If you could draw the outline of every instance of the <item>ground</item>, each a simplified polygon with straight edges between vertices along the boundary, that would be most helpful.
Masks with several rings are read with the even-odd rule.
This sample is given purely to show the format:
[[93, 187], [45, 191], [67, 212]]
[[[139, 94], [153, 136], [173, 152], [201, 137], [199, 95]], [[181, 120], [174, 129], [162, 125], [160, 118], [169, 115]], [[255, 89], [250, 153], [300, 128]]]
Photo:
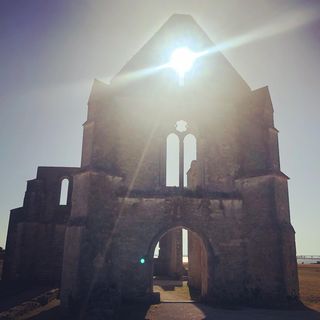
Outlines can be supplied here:
[[[162, 294], [162, 300], [166, 301], [159, 304], [148, 306], [125, 306], [122, 310], [122, 314], [121, 319], [140, 320], [144, 319], [153, 320], [165, 320], [170, 319], [174, 320], [191, 319], [197, 320], [204, 319], [208, 320], [212, 319], [227, 320], [243, 320], [247, 319], [262, 320], [301, 320], [320, 320], [320, 265], [299, 265], [299, 278], [301, 294], [301, 299], [306, 308], [299, 308], [292, 310], [270, 310], [245, 308], [237, 309], [220, 309], [197, 303], [183, 302], [190, 299], [190, 295], [185, 282], [181, 283], [160, 285], [154, 288]], [[62, 319], [59, 309], [59, 300], [53, 298], [49, 303], [38, 308], [26, 314], [14, 318], [6, 317], [0, 315], [0, 319], [33, 320], [58, 320]], [[0, 309], [10, 305], [10, 301], [2, 301], [0, 304]], [[26, 295], [21, 295], [21, 302], [25, 300]], [[19, 301], [18, 297], [16, 296], [10, 300]]]
[[309, 265], [299, 265], [298, 271], [299, 273], [300, 295], [303, 303], [310, 308], [316, 310], [320, 313], [320, 264], [313, 264]]

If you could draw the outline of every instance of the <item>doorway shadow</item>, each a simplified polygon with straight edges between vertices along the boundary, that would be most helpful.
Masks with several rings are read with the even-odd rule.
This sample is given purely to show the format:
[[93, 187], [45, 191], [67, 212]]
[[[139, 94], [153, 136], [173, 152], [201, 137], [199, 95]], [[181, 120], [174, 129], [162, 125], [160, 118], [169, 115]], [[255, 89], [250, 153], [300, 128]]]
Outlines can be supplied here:
[[189, 289], [190, 296], [192, 300], [196, 302], [200, 302], [201, 300], [201, 290], [188, 285]]

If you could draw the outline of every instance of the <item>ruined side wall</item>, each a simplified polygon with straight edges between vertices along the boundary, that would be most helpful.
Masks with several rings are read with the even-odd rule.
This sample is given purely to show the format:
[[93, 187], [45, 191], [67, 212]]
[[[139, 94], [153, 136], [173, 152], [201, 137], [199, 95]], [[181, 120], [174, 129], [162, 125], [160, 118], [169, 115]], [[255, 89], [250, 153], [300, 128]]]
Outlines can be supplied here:
[[[61, 275], [63, 250], [65, 227], [69, 217], [71, 208], [70, 199], [72, 191], [72, 176], [79, 168], [63, 168], [39, 167], [36, 179], [28, 181], [23, 207], [11, 211], [6, 248], [6, 256], [4, 266], [4, 275], [3, 279], [9, 281], [23, 281], [25, 282], [59, 284]], [[62, 178], [69, 178], [68, 200], [67, 205], [59, 205]]]
[[22, 215], [23, 217], [23, 208], [19, 208], [11, 210], [10, 215], [7, 236], [4, 264], [3, 265], [3, 271], [2, 278], [4, 281], [9, 280], [7, 281], [13, 280], [17, 277], [18, 271], [19, 262], [21, 253], [20, 254], [21, 236], [22, 233], [19, 227], [19, 222]]

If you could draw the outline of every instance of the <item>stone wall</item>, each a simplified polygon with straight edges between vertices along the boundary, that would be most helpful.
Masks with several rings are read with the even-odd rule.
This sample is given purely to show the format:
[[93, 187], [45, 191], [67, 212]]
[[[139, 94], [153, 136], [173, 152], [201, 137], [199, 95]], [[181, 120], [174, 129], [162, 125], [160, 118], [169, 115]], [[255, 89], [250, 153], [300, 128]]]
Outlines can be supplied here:
[[[176, 74], [169, 68], [162, 68], [143, 77], [136, 77], [140, 72], [168, 62], [168, 50], [174, 50], [178, 36], [183, 46], [192, 34], [192, 51], [201, 52], [215, 46], [190, 16], [174, 14], [156, 34], [123, 68], [108, 85], [95, 80], [88, 104], [88, 118], [84, 126], [83, 144], [81, 168], [53, 168], [39, 167], [36, 179], [28, 181], [23, 207], [11, 210], [4, 268], [4, 279], [52, 283], [58, 283], [61, 276], [61, 305], [70, 310], [98, 307], [126, 300], [140, 301], [152, 297], [153, 254], [156, 244], [165, 233], [182, 227], [191, 231], [191, 244], [195, 248], [191, 255], [191, 280], [198, 289], [201, 283], [202, 298], [214, 303], [275, 305], [298, 297], [298, 288], [294, 233], [290, 220], [286, 177], [280, 170], [278, 143], [278, 131], [274, 128], [272, 101], [267, 87], [252, 91], [221, 53], [202, 56], [186, 76], [184, 87], [178, 86]], [[197, 143], [196, 159], [188, 173], [188, 188], [170, 188], [166, 186], [166, 140], [169, 133], [176, 132], [175, 123], [184, 119], [188, 124], [188, 132], [195, 136]], [[60, 182], [65, 176], [70, 180], [67, 205], [59, 206]], [[197, 268], [194, 262], [200, 258], [201, 280]], [[177, 246], [171, 246], [175, 251], [166, 253], [177, 258]], [[139, 263], [141, 258], [146, 259], [144, 264]]]
[[182, 261], [182, 228], [172, 230], [168, 231], [165, 235], [162, 236], [159, 242], [159, 254], [158, 258], [154, 262], [154, 270], [153, 275], [166, 276], [173, 279], [179, 279], [183, 276], [185, 272]]
[[[9, 225], [6, 248], [6, 256], [3, 273], [3, 277], [4, 281], [19, 281], [35, 283], [43, 283], [59, 285], [61, 277], [65, 227], [70, 215], [71, 207], [71, 197], [73, 185], [73, 174], [79, 170], [78, 168], [52, 167], [39, 167], [36, 179], [28, 181], [23, 207], [15, 209], [11, 211]], [[68, 197], [67, 205], [59, 205], [61, 186], [61, 181], [65, 178], [69, 179]]]
[[2, 274], [4, 259], [5, 252], [0, 246], [0, 281], [2, 278]]
[[[277, 219], [278, 212], [274, 206], [274, 185], [278, 178], [273, 176], [266, 176], [239, 181], [239, 198], [209, 197], [199, 198], [197, 192], [193, 196], [157, 196], [121, 197], [117, 195], [116, 189], [121, 187], [121, 180], [116, 180], [100, 172], [80, 173], [81, 178], [75, 179], [78, 188], [84, 189], [87, 195], [86, 200], [82, 197], [73, 198], [74, 202], [66, 239], [65, 252], [71, 252], [75, 242], [80, 244], [78, 250], [72, 252], [72, 259], [66, 254], [64, 259], [62, 299], [65, 306], [70, 297], [76, 301], [83, 298], [96, 284], [110, 286], [110, 281], [121, 293], [122, 299], [133, 300], [152, 294], [152, 265], [154, 249], [162, 234], [176, 227], [184, 227], [193, 231], [202, 239], [206, 250], [208, 271], [207, 276], [207, 294], [203, 298], [216, 302], [245, 303], [273, 303], [286, 300], [287, 295], [282, 266], [282, 254], [279, 248], [279, 231], [280, 225]], [[139, 262], [141, 257], [145, 257], [147, 262], [143, 265]]]
[[202, 240], [197, 234], [191, 231], [188, 231], [188, 286], [197, 289], [201, 291], [202, 297], [206, 295], [208, 288], [208, 276], [207, 278], [208, 271], [207, 252]]

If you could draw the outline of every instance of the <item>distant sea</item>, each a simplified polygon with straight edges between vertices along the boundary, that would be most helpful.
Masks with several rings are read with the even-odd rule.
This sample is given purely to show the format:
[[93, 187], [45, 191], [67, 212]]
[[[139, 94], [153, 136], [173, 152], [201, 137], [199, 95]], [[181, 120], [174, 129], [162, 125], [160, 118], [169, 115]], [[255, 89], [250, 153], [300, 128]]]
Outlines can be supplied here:
[[320, 259], [303, 258], [297, 258], [297, 263], [300, 264], [315, 264], [319, 263], [320, 265]]
[[[303, 257], [298, 256], [297, 259], [297, 263], [300, 264], [315, 264], [319, 263], [320, 265], [320, 257], [316, 256], [317, 257], [310, 257], [306, 256], [302, 258]], [[186, 263], [188, 262], [188, 256], [183, 256], [183, 262]], [[157, 256], [159, 255], [155, 255], [155, 258], [159, 257]]]

